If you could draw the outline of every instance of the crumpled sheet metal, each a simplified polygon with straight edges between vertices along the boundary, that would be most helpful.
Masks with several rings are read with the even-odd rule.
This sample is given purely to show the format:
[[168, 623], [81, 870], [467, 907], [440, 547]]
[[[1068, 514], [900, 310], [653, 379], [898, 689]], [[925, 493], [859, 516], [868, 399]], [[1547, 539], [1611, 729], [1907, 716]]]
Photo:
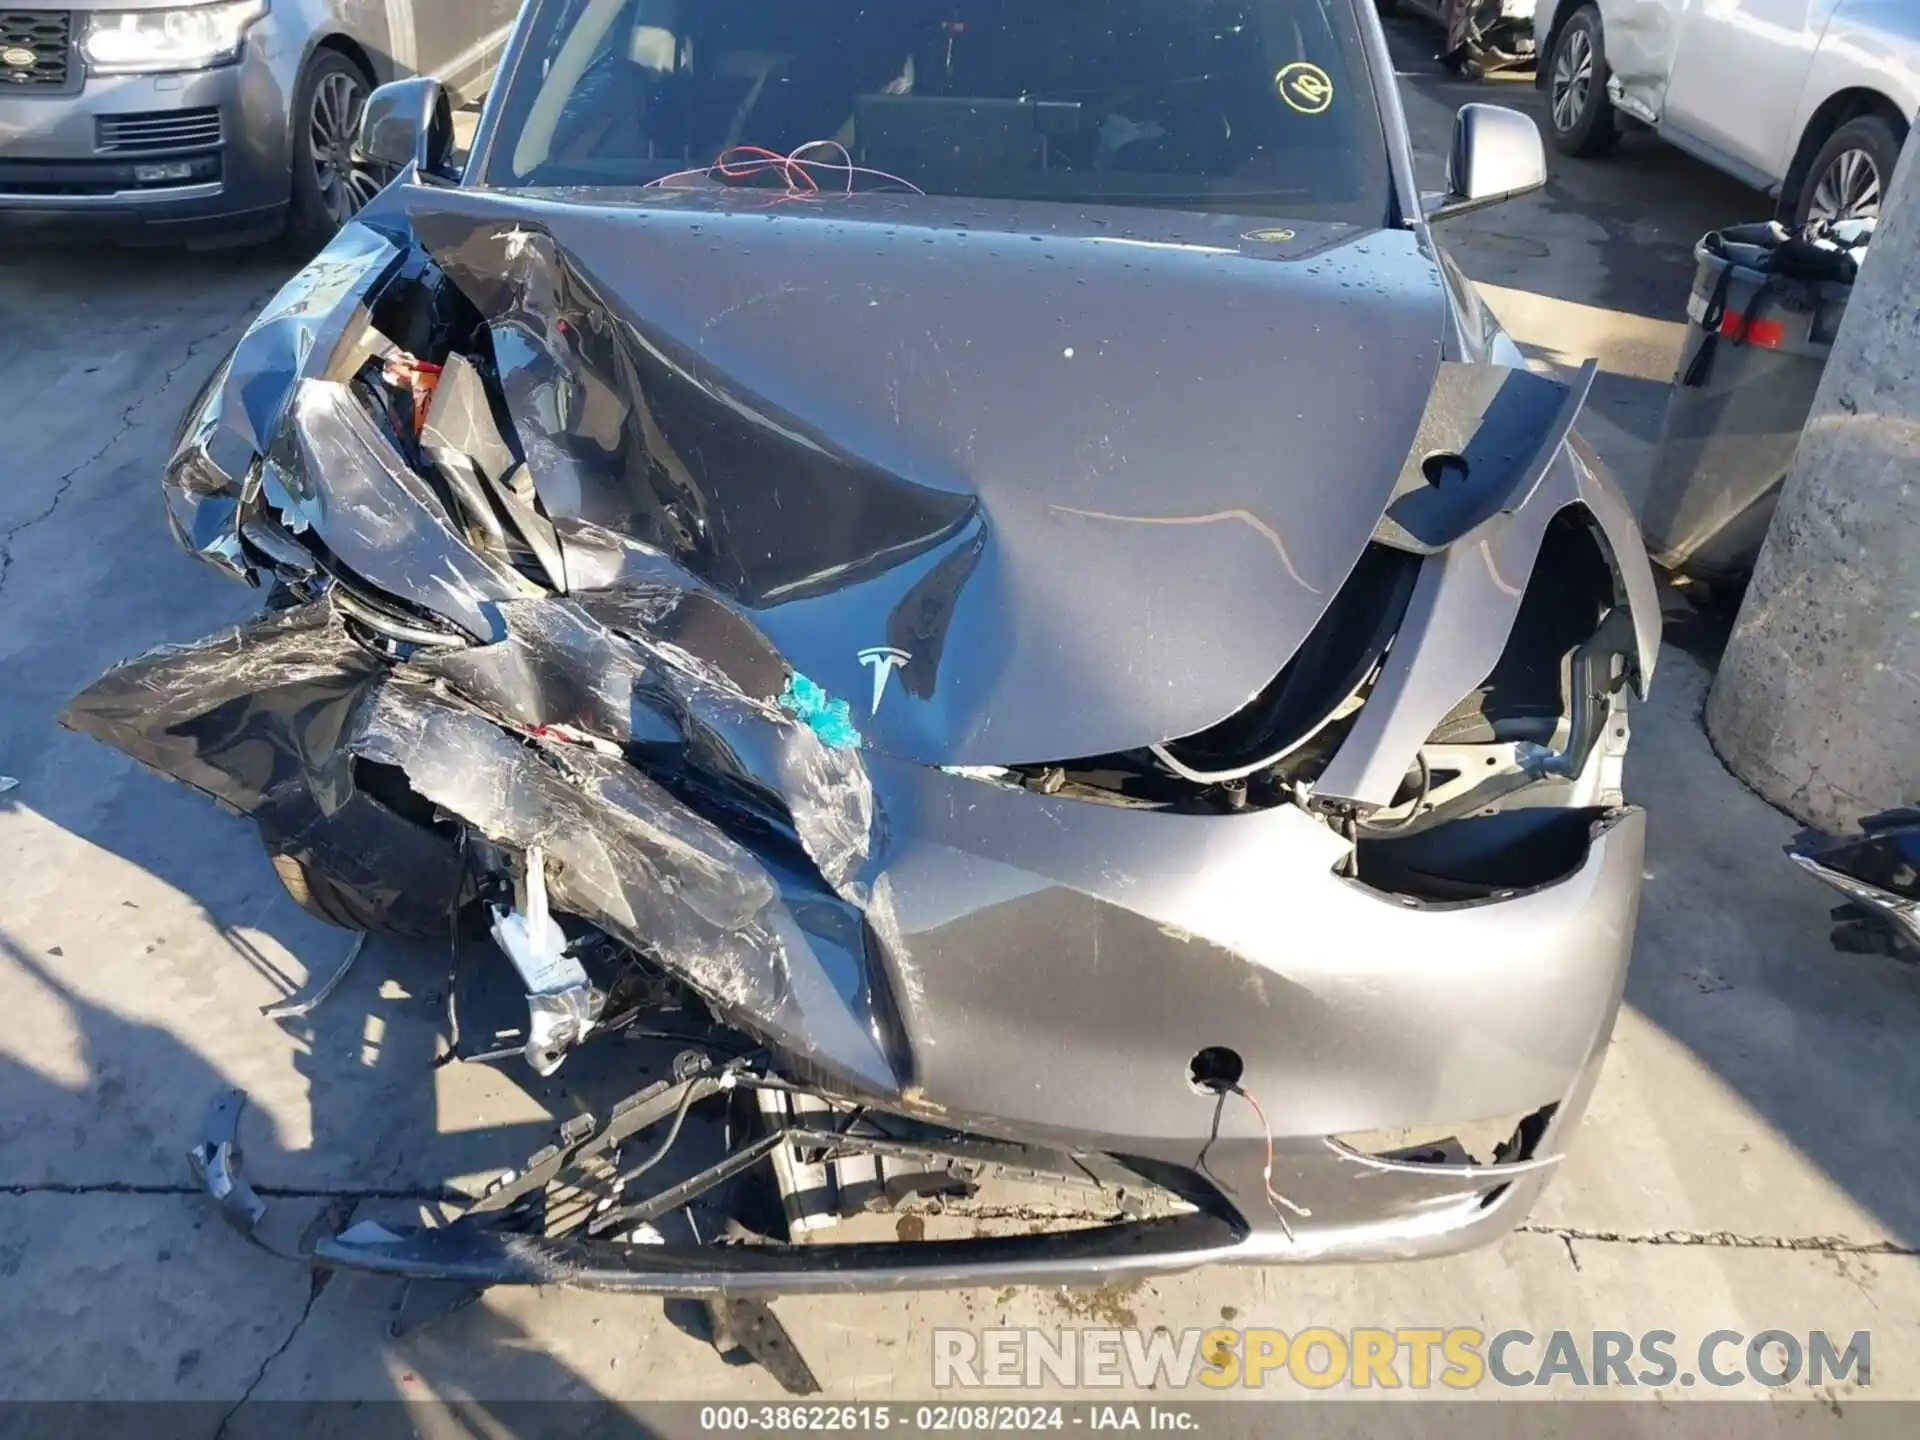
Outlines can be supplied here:
[[[1422, 745], [1462, 695], [1491, 674], [1508, 640], [1549, 523], [1562, 511], [1580, 505], [1591, 516], [1614, 561], [1633, 628], [1637, 688], [1643, 696], [1650, 685], [1659, 651], [1661, 620], [1657, 590], [1634, 520], [1615, 490], [1596, 481], [1597, 459], [1576, 434], [1556, 443], [1545, 466], [1529, 466], [1522, 484], [1523, 500], [1510, 511], [1502, 509], [1460, 543], [1425, 559], [1398, 636], [1372, 693], [1343, 744], [1314, 785], [1318, 797], [1372, 807], [1390, 805]], [[1583, 387], [1574, 387], [1566, 420]]]
[[170, 525], [182, 546], [234, 578], [254, 582], [254, 567], [239, 543], [239, 526], [256, 478], [255, 464], [274, 441], [297, 383], [316, 351], [330, 355], [361, 309], [359, 304], [401, 265], [405, 253], [385, 235], [363, 225], [347, 225], [314, 262], [294, 276], [265, 307], [189, 409], [164, 475], [163, 492]]
[[[111, 671], [74, 701], [62, 719], [163, 774], [185, 780], [299, 845], [328, 845], [328, 821], [375, 825], [365, 856], [328, 848], [329, 866], [388, 898], [418, 890], [418, 913], [444, 917], [459, 883], [453, 848], [445, 837], [381, 810], [352, 783], [353, 758], [399, 768], [416, 792], [504, 847], [542, 846], [557, 864], [550, 882], [556, 908], [591, 920], [677, 974], [737, 1022], [861, 1094], [892, 1095], [902, 1083], [885, 1036], [893, 1004], [861, 910], [875, 799], [860, 754], [832, 750], [777, 709], [724, 686], [718, 664], [695, 674], [593, 620], [569, 599], [502, 603], [507, 640], [462, 652], [426, 652], [411, 663], [392, 666], [359, 647], [324, 602], [273, 615], [195, 645], [158, 650]], [[677, 788], [653, 779], [627, 757], [567, 739], [528, 736], [558, 726], [625, 746]]]
[[[591, 311], [569, 292], [569, 273], [558, 264], [550, 236], [516, 226], [506, 241], [505, 260], [518, 283], [509, 302], [489, 319], [489, 327], [508, 412], [537, 422], [515, 426], [547, 515], [614, 519], [600, 502], [600, 483], [576, 450], [612, 454], [619, 444], [618, 424], [628, 405], [579, 354], [584, 340], [566, 322]], [[682, 542], [691, 543], [704, 517], [688, 522], [672, 502], [647, 506], [649, 516]], [[696, 498], [689, 485], [678, 499], [683, 503]], [[586, 444], [575, 446], [576, 431]]]
[[[1847, 898], [1850, 904], [1836, 909], [1834, 919], [1845, 922], [1833, 931], [1836, 947], [1851, 952], [1874, 950], [1910, 960], [1920, 958], [1920, 811], [1898, 810], [1862, 819], [1860, 834], [1835, 835], [1813, 830], [1801, 831], [1787, 848], [1788, 856], [1803, 869]], [[1861, 943], [1873, 932], [1879, 932], [1873, 943]]]
[[[602, 918], [636, 949], [696, 953], [737, 970], [739, 946], [768, 945], [771, 937], [756, 927], [757, 916], [777, 897], [777, 889], [746, 850], [624, 762], [582, 745], [525, 743], [476, 711], [436, 697], [431, 691], [397, 682], [380, 686], [346, 744], [353, 754], [401, 769], [419, 794], [476, 826], [489, 839], [519, 851], [540, 847], [557, 863], [549, 884], [557, 908]], [[773, 1004], [774, 992], [748, 979], [728, 999], [748, 1008]]]
[[[1410, 443], [1446, 339], [1446, 295], [1413, 236], [1352, 238], [1365, 291], [1328, 282], [1342, 255], [1206, 249], [1188, 216], [1128, 214], [1160, 248], [1116, 247], [1101, 218], [1032, 203], [854, 197], [846, 206], [751, 209], [741, 196], [648, 192], [614, 203], [396, 186], [417, 241], [487, 324], [506, 409], [578, 589], [606, 552], [577, 558], [563, 526], [570, 521], [642, 539], [745, 609], [797, 671], [851, 703], [866, 745], [924, 765], [1050, 763], [1193, 733], [1240, 709], [1297, 651], [1366, 544]], [[1361, 338], [1332, 366], [1318, 330]], [[880, 690], [868, 656], [889, 648], [902, 656]], [[1047, 266], [1012, 263], [1009, 252], [1046, 240]], [[1270, 315], [1293, 316], [1293, 337], [1275, 341]], [[1330, 501], [1320, 479], [1337, 469], [1343, 483]]]
[[188, 646], [162, 647], [115, 667], [73, 700], [60, 718], [63, 725], [114, 746], [156, 774], [181, 781], [256, 822], [269, 849], [319, 870], [378, 909], [396, 927], [421, 936], [443, 933], [463, 884], [462, 863], [445, 836], [403, 820], [354, 784], [350, 756], [343, 743], [370, 691], [385, 682], [388, 668], [354, 642], [323, 605], [268, 616]]
[[[525, 745], [479, 714], [437, 701], [427, 692], [397, 684], [384, 688], [350, 744], [356, 754], [400, 767], [418, 791], [500, 843], [520, 848], [541, 845], [558, 864], [550, 885], [558, 908], [586, 916], [680, 974], [697, 990], [783, 1048], [843, 1074], [866, 1092], [889, 1092], [899, 1083], [875, 1034], [857, 1023], [847, 1001], [868, 985], [859, 915], [848, 903], [808, 884], [803, 874], [756, 854], [621, 758], [578, 744]], [[825, 750], [799, 727], [785, 725], [793, 743], [775, 752]]]
[[[680, 647], [650, 638], [646, 626], [668, 622], [684, 603], [657, 592], [630, 606], [618, 595], [508, 602], [495, 607], [507, 633], [502, 644], [420, 656], [412, 667], [450, 682], [460, 693], [525, 729], [565, 726], [611, 742], [664, 751], [656, 760], [722, 808], [747, 811], [768, 826], [791, 833], [830, 887], [843, 892], [869, 858], [875, 809], [871, 780], [858, 754], [829, 747], [772, 705], [741, 692], [720, 661], [699, 660]], [[702, 638], [762, 642], [744, 623]], [[611, 618], [620, 633], [588, 612], [588, 607]]]
[[454, 536], [452, 520], [430, 486], [406, 464], [344, 383], [309, 379], [300, 383], [270, 449], [262, 483], [265, 496], [295, 533], [310, 529], [346, 569], [385, 592], [424, 608], [486, 643], [502, 638], [505, 630], [494, 611], [495, 603], [538, 592], [507, 565], [485, 556]]
[[[1598, 367], [1589, 362], [1570, 384], [1515, 368], [1481, 363], [1444, 361], [1377, 536], [1403, 549], [1431, 555], [1463, 541], [1471, 543], [1472, 532], [1526, 504], [1582, 410]], [[1425, 474], [1429, 461], [1445, 454], [1459, 457], [1462, 472], [1441, 485]]]
[[240, 813], [253, 816], [290, 792], [312, 796], [328, 814], [347, 803], [353, 789], [341, 745], [351, 704], [386, 667], [355, 643], [322, 606], [268, 615], [189, 645], [158, 647], [109, 670], [72, 701], [60, 718], [66, 727], [102, 740], [155, 772], [183, 781]]
[[403, 769], [415, 790], [502, 845], [518, 849], [541, 846], [553, 863], [548, 885], [556, 909], [588, 918], [676, 973], [719, 1008], [782, 1048], [867, 1093], [891, 1094], [901, 1083], [875, 1033], [857, 1023], [843, 991], [864, 979], [858, 914], [823, 888], [808, 896], [805, 877], [758, 856], [620, 758], [577, 744], [524, 743], [479, 713], [440, 699], [423, 687], [397, 682], [382, 687], [348, 744], [354, 754]]

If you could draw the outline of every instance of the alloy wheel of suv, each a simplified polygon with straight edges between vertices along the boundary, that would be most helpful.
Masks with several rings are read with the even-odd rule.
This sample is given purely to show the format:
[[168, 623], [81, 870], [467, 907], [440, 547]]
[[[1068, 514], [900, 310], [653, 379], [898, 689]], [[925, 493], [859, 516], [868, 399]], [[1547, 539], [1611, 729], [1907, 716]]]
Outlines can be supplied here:
[[336, 51], [322, 50], [314, 56], [297, 94], [293, 117], [293, 199], [292, 229], [303, 240], [317, 242], [327, 238], [352, 217], [379, 191], [378, 182], [354, 164], [354, 148], [361, 114], [372, 88], [369, 80], [352, 60]]
[[1585, 5], [1570, 17], [1554, 40], [1547, 73], [1550, 128], [1556, 147], [1573, 156], [1593, 156], [1606, 152], [1618, 138], [1617, 123], [1607, 89], [1610, 72], [1605, 57], [1602, 23], [1597, 6]]
[[376, 192], [370, 178], [356, 169], [352, 154], [360, 117], [369, 92], [357, 74], [335, 69], [321, 78], [309, 109], [310, 152], [317, 186], [329, 217], [339, 225], [352, 218]]
[[1595, 59], [1590, 38], [1584, 30], [1574, 30], [1556, 57], [1551, 80], [1551, 92], [1555, 123], [1561, 130], [1571, 130], [1586, 107], [1591, 89]]
[[1811, 164], [1796, 218], [1798, 223], [1847, 221], [1878, 217], [1900, 152], [1901, 141], [1888, 121], [1876, 114], [1848, 121], [1831, 135]]
[[1860, 219], [1878, 215], [1883, 186], [1872, 156], [1863, 150], [1848, 150], [1835, 157], [1817, 184], [1810, 212], [1813, 219], [1830, 221]]

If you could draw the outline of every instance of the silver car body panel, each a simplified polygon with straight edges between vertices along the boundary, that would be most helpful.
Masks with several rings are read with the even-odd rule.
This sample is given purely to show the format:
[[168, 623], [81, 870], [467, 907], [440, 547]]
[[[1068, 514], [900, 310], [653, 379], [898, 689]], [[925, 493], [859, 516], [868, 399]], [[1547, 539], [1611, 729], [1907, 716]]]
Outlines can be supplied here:
[[[870, 744], [930, 764], [1045, 764], [1191, 735], [1238, 711], [1278, 673], [1340, 590], [1399, 476], [1446, 340], [1448, 306], [1431, 255], [1415, 234], [1300, 223], [1282, 239], [1247, 238], [1246, 218], [965, 201], [856, 196], [830, 215], [652, 195], [585, 200], [461, 190], [415, 197], [412, 220], [427, 251], [490, 312], [509, 394], [532, 394], [583, 363], [531, 308], [544, 301], [542, 268], [564, 256], [569, 290], [592, 294], [638, 336], [634, 362], [658, 374], [657, 391], [754, 419], [755, 445], [774, 456], [787, 512], [835, 511], [841, 483], [877, 489], [818, 540], [763, 557], [756, 499], [723, 482], [726, 463], [767, 464], [758, 448], [724, 462], [712, 445], [686, 457], [688, 501], [726, 587], [747, 600], [782, 653], [836, 695], [870, 689], [862, 651], [887, 644], [906, 655], [888, 702], [861, 718]], [[641, 535], [671, 551], [680, 528], [647, 516], [632, 490], [597, 471], [585, 419], [528, 438], [528, 465], [551, 513]], [[876, 570], [864, 527], [886, 533], [871, 608], [849, 606], [846, 588]], [[616, 434], [678, 466], [632, 419]], [[773, 271], [811, 276], [806, 287], [767, 284]], [[1033, 250], [1034, 266], [1004, 263], [1014, 246]], [[857, 250], [854, 236], [914, 240]], [[1340, 504], [1326, 504], [1324, 486], [1342, 476]], [[582, 397], [619, 382], [612, 365]], [[1114, 584], [1116, 577], [1148, 573], [1153, 586]]]
[[[1633, 616], [1642, 690], [1650, 681], [1657, 659], [1660, 630], [1658, 596], [1636, 522], [1613, 483], [1602, 479], [1597, 458], [1576, 436], [1555, 448], [1512, 509], [1424, 563], [1403, 627], [1374, 691], [1344, 745], [1314, 787], [1316, 797], [1374, 807], [1389, 805], [1419, 750], [1461, 695], [1485, 679], [1499, 662], [1550, 520], [1571, 506], [1583, 506], [1605, 536]], [[1593, 381], [1590, 363], [1570, 395], [1569, 408], [1576, 413]]]

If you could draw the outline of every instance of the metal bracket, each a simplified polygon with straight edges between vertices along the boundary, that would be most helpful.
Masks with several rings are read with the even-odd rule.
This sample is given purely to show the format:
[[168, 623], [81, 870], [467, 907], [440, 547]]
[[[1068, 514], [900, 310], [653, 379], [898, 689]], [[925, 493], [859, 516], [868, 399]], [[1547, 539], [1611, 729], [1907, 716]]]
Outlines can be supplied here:
[[744, 1352], [773, 1376], [788, 1393], [796, 1395], [818, 1394], [821, 1387], [787, 1331], [765, 1301], [744, 1297], [733, 1297], [703, 1301], [716, 1350], [723, 1355], [736, 1349]]
[[582, 964], [569, 952], [567, 938], [550, 914], [542, 848], [528, 848], [520, 899], [523, 908], [492, 907], [492, 933], [497, 945], [513, 964], [526, 988], [530, 1018], [524, 1054], [529, 1066], [541, 1076], [557, 1071], [569, 1050], [588, 1036], [605, 1006], [605, 996], [593, 987]]

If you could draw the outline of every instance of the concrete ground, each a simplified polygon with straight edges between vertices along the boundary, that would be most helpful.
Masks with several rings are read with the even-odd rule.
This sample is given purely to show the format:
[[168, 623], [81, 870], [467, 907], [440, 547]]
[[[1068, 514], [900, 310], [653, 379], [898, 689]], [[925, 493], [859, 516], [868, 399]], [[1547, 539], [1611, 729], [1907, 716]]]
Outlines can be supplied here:
[[[285, 257], [43, 248], [0, 253], [0, 768], [20, 783], [0, 799], [0, 1318], [0, 1398], [203, 1400], [206, 1432], [259, 1415], [248, 1400], [453, 1397], [470, 1403], [472, 1428], [501, 1431], [500, 1403], [551, 1398], [779, 1397], [769, 1375], [727, 1365], [657, 1302], [560, 1291], [506, 1291], [410, 1339], [386, 1338], [391, 1286], [348, 1276], [320, 1286], [302, 1268], [250, 1248], [222, 1226], [188, 1183], [182, 1158], [213, 1092], [237, 1084], [253, 1098], [242, 1130], [250, 1175], [273, 1196], [269, 1230], [287, 1246], [313, 1226], [409, 1203], [446, 1177], [513, 1163], [545, 1138], [541, 1104], [567, 1104], [563, 1084], [533, 1085], [520, 1067], [425, 1070], [438, 1035], [443, 956], [379, 941], [311, 1023], [272, 1025], [258, 1011], [342, 956], [344, 935], [310, 921], [282, 896], [249, 827], [53, 724], [60, 703], [110, 663], [156, 643], [193, 639], [248, 612], [252, 599], [181, 555], [162, 525], [155, 478], [178, 416], [243, 323], [289, 269]], [[1824, 895], [1781, 858], [1791, 826], [1720, 769], [1697, 723], [1708, 673], [1688, 650], [1669, 645], [1652, 701], [1637, 720], [1629, 788], [1653, 813], [1638, 952], [1606, 1077], [1565, 1170], [1529, 1224], [1499, 1245], [1458, 1259], [1397, 1267], [1211, 1271], [1095, 1295], [1037, 1291], [812, 1300], [779, 1308], [830, 1396], [923, 1398], [931, 1393], [930, 1329], [942, 1324], [1369, 1326], [1671, 1330], [1687, 1345], [1713, 1330], [1872, 1331], [1872, 1390], [1826, 1389], [1832, 1414], [1866, 1396], [1920, 1396], [1920, 975], [1885, 960], [1830, 953]], [[1709, 226], [1763, 215], [1765, 200], [1639, 136], [1607, 162], [1555, 160], [1545, 193], [1448, 224], [1444, 239], [1533, 355], [1548, 364], [1599, 354], [1605, 371], [1588, 433], [1633, 489], [1643, 479], [1676, 349], [1694, 239]], [[1432, 35], [1409, 25], [1394, 34], [1423, 168], [1437, 184], [1453, 106], [1475, 98], [1540, 107], [1526, 84], [1451, 82], [1426, 62]], [[1723, 1393], [1810, 1398], [1804, 1385]]]

